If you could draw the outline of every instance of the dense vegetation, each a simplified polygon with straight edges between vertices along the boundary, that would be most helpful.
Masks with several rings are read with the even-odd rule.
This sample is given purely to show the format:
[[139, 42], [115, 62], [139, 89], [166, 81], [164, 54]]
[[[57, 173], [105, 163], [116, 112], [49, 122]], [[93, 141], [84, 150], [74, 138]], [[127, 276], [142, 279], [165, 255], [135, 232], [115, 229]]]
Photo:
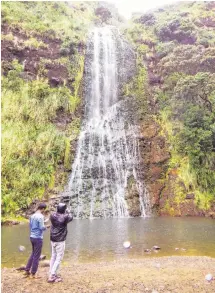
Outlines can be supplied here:
[[93, 18], [94, 3], [75, 3], [71, 5], [61, 2], [2, 2], [2, 50], [3, 58], [2, 67], [3, 71], [2, 80], [2, 207], [3, 217], [9, 217], [17, 213], [20, 209], [27, 208], [33, 199], [39, 199], [62, 189], [67, 179], [67, 171], [71, 169], [72, 154], [71, 146], [78, 133], [80, 122], [80, 114], [75, 114], [80, 107], [81, 84], [84, 61], [84, 46], [86, 38], [86, 33]]
[[139, 59], [142, 58], [142, 63], [147, 65], [149, 82], [151, 86], [151, 96], [157, 114], [151, 113], [151, 118], [159, 122], [161, 126], [161, 132], [168, 140], [171, 157], [168, 163], [169, 167], [166, 177], [166, 186], [169, 179], [168, 175], [173, 169], [176, 176], [172, 183], [174, 195], [174, 203], [166, 202], [165, 209], [169, 209], [171, 205], [183, 202], [187, 194], [193, 194], [195, 198], [195, 205], [204, 210], [209, 209], [215, 198], [215, 73], [215, 28], [215, 6], [213, 2], [186, 2], [171, 6], [143, 15], [135, 15], [126, 31], [127, 36], [137, 49]]

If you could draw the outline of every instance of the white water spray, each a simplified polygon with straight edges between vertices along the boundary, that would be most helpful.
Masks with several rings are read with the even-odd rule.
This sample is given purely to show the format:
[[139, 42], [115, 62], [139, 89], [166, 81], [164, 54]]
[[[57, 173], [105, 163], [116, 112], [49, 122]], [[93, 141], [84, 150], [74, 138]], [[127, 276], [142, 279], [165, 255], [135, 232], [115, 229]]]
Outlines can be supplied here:
[[[142, 216], [146, 216], [150, 213], [148, 195], [144, 185], [138, 178], [137, 173], [137, 169], [140, 159], [137, 135], [138, 135], [138, 127], [130, 122], [126, 117], [126, 100], [119, 100], [119, 82], [120, 70], [123, 75], [125, 69], [120, 67], [119, 53], [124, 54], [118, 51], [123, 50], [123, 43], [116, 30], [110, 27], [94, 28], [91, 34], [90, 41], [87, 48], [87, 55], [90, 60], [90, 65], [86, 69], [86, 79], [87, 89], [85, 95], [85, 103], [86, 105], [85, 118], [79, 138], [76, 155], [68, 188], [71, 199], [71, 204], [77, 217], [129, 217], [129, 209], [126, 197], [129, 178], [132, 176], [135, 180], [140, 199], [140, 208]], [[121, 44], [120, 49], [116, 44]], [[120, 41], [117, 43], [117, 37]]]

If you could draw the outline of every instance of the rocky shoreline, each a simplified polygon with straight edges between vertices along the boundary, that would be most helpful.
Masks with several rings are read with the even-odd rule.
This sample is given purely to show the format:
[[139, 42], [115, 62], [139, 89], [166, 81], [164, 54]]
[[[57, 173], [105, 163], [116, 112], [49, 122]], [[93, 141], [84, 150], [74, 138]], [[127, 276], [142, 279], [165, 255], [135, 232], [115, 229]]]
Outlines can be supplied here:
[[[14, 219], [6, 219], [3, 221], [1, 223], [2, 226], [14, 226], [22, 224], [28, 223], [28, 221], [29, 215], [28, 217], [19, 219], [18, 220]], [[206, 218], [215, 219], [215, 214], [213, 213], [208, 213], [208, 214], [196, 216], [186, 216], [189, 217]], [[158, 216], [161, 217], [171, 217], [168, 215], [160, 215], [162, 216]], [[179, 215], [175, 216], [176, 217], [182, 217], [182, 218], [185, 216], [177, 216]], [[49, 217], [49, 214], [47, 214], [46, 217]]]
[[139, 292], [168, 293], [169, 292], [179, 293], [183, 292], [210, 293], [215, 292], [215, 278], [211, 282], [205, 281], [205, 276], [210, 273], [215, 277], [215, 259], [208, 257], [179, 257], [174, 256], [170, 257], [162, 257], [147, 259], [116, 260], [111, 262], [89, 263], [64, 264], [60, 269], [63, 279], [63, 283], [47, 284], [47, 278], [48, 268], [40, 267], [39, 272], [41, 279], [34, 280], [27, 278], [23, 278], [22, 273], [13, 268], [2, 268], [2, 292], [7, 293], [16, 293], [20, 292], [25, 293], [43, 292], [50, 293], [64, 292], [103, 293], [114, 293], [118, 292], [122, 293]]

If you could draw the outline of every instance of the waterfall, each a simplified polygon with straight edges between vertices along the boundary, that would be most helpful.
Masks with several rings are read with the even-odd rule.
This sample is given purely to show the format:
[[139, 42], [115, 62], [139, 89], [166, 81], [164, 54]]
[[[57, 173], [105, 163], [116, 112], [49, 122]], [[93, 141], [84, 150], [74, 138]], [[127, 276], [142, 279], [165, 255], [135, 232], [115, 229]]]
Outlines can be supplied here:
[[132, 121], [129, 106], [129, 99], [120, 99], [120, 89], [119, 85], [122, 78], [124, 78], [126, 71], [123, 64], [124, 45], [116, 29], [110, 26], [99, 28], [94, 28], [90, 34], [86, 53], [85, 76], [85, 115], [77, 146], [76, 155], [72, 169], [72, 173], [69, 181], [68, 192], [70, 198], [70, 202], [76, 217], [129, 217], [129, 207], [126, 197], [129, 178], [134, 178], [139, 195], [139, 203], [142, 216], [147, 216], [150, 212], [148, 195], [145, 186], [138, 178], [138, 167], [140, 160], [138, 141], [138, 128]]

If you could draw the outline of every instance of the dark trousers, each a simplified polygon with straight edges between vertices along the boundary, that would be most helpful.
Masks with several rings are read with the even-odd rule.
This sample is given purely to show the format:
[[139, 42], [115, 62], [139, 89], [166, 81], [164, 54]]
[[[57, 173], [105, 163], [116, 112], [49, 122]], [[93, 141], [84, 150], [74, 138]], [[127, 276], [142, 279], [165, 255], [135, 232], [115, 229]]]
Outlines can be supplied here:
[[32, 253], [30, 257], [26, 266], [26, 271], [30, 272], [31, 269], [31, 273], [34, 274], [37, 272], [39, 263], [39, 259], [41, 254], [43, 242], [43, 240], [39, 238], [30, 238], [30, 240], [32, 244]]

